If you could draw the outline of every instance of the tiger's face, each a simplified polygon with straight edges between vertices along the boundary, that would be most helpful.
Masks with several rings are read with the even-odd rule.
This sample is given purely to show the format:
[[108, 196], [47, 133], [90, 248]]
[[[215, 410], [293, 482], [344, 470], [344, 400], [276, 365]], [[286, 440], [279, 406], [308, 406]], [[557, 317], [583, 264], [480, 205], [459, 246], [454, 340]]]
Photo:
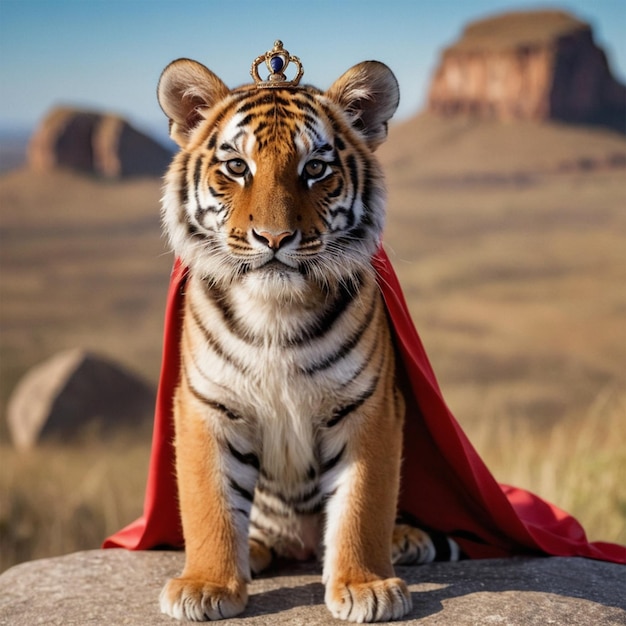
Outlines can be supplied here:
[[218, 77], [197, 62], [182, 59], [168, 66], [161, 77], [158, 93], [161, 106], [170, 119], [170, 134], [181, 147], [167, 174], [163, 204], [163, 222], [173, 250], [193, 272], [220, 286], [242, 283], [260, 295], [272, 298], [301, 294], [304, 298], [311, 288], [324, 291], [351, 280], [370, 267], [370, 261], [379, 244], [384, 221], [384, 187], [380, 168], [372, 152], [386, 137], [386, 124], [398, 105], [398, 85], [390, 69], [378, 62], [363, 62], [347, 72], [325, 93], [312, 87], [258, 88], [254, 84], [230, 91]]

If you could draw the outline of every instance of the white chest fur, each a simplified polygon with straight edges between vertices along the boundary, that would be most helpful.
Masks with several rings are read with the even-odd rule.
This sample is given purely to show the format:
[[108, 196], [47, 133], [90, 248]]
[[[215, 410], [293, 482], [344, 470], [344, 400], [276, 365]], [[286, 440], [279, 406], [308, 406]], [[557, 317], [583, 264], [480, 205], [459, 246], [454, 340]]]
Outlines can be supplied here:
[[[204, 396], [211, 398], [243, 417], [246, 424], [245, 440], [252, 440], [263, 467], [269, 474], [297, 481], [320, 462], [319, 456], [329, 457], [336, 446], [325, 441], [325, 426], [336, 408], [357, 395], [363, 382], [355, 379], [355, 373], [363, 369], [364, 361], [372, 354], [357, 344], [338, 358], [337, 351], [364, 321], [362, 297], [340, 297], [341, 315], [332, 313], [332, 303], [319, 295], [309, 300], [281, 300], [259, 296], [245, 284], [234, 286], [226, 293], [209, 288], [204, 282], [191, 278], [187, 290], [187, 353], [193, 355], [187, 371], [191, 384]], [[369, 284], [367, 292], [376, 289]]]

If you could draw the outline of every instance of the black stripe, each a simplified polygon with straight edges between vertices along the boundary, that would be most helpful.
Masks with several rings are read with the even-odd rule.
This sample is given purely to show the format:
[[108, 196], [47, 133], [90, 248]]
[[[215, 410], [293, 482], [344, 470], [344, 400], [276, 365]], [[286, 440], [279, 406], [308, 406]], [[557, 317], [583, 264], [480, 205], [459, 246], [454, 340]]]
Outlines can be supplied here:
[[236, 421], [242, 419], [242, 417], [224, 405], [206, 396], [197, 389], [191, 382], [188, 370], [186, 366], [183, 365], [184, 377], [188, 387], [193, 396], [207, 406], [225, 415], [229, 420]]
[[357, 198], [361, 196], [361, 191], [359, 188], [359, 175], [356, 157], [351, 153], [346, 159], [346, 164], [350, 174], [350, 179], [353, 186], [353, 192], [352, 203], [350, 207], [350, 220], [347, 227], [350, 228], [354, 225], [354, 204]]
[[349, 586], [346, 585], [345, 588], [348, 593], [348, 594], [350, 601], [350, 607], [348, 613], [346, 617], [346, 620], [350, 621], [350, 616], [354, 607], [354, 599], [351, 591]]
[[204, 324], [193, 304], [190, 304], [190, 311], [194, 322], [202, 333], [205, 340], [208, 345], [215, 353], [219, 357], [235, 368], [241, 373], [247, 373], [247, 368], [239, 362], [231, 355], [225, 352], [222, 346], [219, 342]]
[[237, 483], [234, 479], [230, 478], [230, 484], [232, 488], [244, 498], [250, 502], [254, 501], [253, 500], [253, 494], [247, 490]]
[[343, 179], [341, 177], [337, 177], [336, 182], [337, 180], [337, 185], [335, 189], [327, 193], [326, 198], [333, 198], [333, 199], [338, 197], [343, 193], [344, 185]]
[[[355, 372], [352, 378], [344, 383], [341, 388], [344, 388], [351, 384], [353, 381], [357, 380], [371, 362], [373, 358], [375, 353], [379, 348], [380, 344], [379, 337], [377, 336], [372, 343], [371, 349], [362, 361], [361, 365], [359, 367]], [[379, 335], [382, 334], [382, 327], [379, 327], [378, 335]]]
[[290, 341], [288, 345], [297, 345], [309, 342], [310, 340], [322, 337], [330, 331], [335, 323], [344, 313], [354, 298], [354, 294], [357, 293], [362, 285], [362, 275], [357, 275], [354, 280], [355, 284], [351, 290], [346, 284], [341, 284], [337, 296], [329, 308], [307, 328], [303, 330], [301, 334]]
[[242, 419], [242, 417], [224, 405], [215, 401], [211, 401], [207, 403], [209, 403], [212, 407], [226, 415], [227, 418], [233, 421], [240, 420]]
[[180, 177], [182, 180], [179, 191], [179, 203], [181, 208], [185, 207], [188, 201], [188, 189], [187, 176], [190, 157], [190, 153], [184, 153], [181, 159], [180, 169], [181, 167]]
[[287, 497], [282, 497], [283, 501], [290, 505], [296, 506], [305, 504], [309, 502], [320, 495], [319, 484], [315, 484], [308, 491], [297, 496]]
[[[339, 215], [344, 215], [346, 219], [346, 223], [335, 227], [333, 232], [346, 228], [350, 228], [354, 222], [354, 216], [352, 208], [347, 208], [343, 206], [338, 206], [329, 210], [329, 214], [333, 222], [337, 217]], [[325, 222], [328, 228], [332, 227], [331, 220], [326, 219]], [[348, 239], [352, 239], [352, 235]]]
[[[354, 349], [370, 326], [376, 309], [377, 299], [373, 297], [368, 311], [364, 321], [356, 330], [351, 337], [334, 352], [321, 361], [300, 370], [308, 376], [328, 368], [349, 354]], [[351, 379], [354, 380], [356, 376]]]
[[[241, 127], [246, 126], [256, 117], [256, 113], [250, 113], [247, 115], [238, 122], [237, 127]], [[257, 127], [255, 132], [259, 132], [260, 129]]]
[[260, 462], [258, 456], [253, 453], [242, 453], [235, 448], [229, 441], [228, 446], [230, 452], [240, 463], [251, 466], [259, 471], [260, 466]]
[[214, 129], [207, 142], [206, 146], [207, 150], [212, 150], [215, 148], [217, 140], [218, 134], [218, 133], [217, 129]]
[[200, 207], [197, 208], [194, 217], [197, 223], [206, 228], [203, 222], [205, 215], [208, 213], [218, 214], [221, 210], [221, 206], [215, 205], [214, 206]]
[[216, 198], [220, 198], [225, 196], [226, 194], [218, 192], [219, 191], [212, 186], [209, 186], [209, 191], [212, 196]]
[[209, 407], [225, 415], [229, 420], [234, 421], [240, 420], [243, 418], [224, 405], [205, 396], [196, 389], [191, 383], [187, 376], [187, 383], [192, 395]]
[[260, 492], [276, 498], [282, 503], [288, 506], [293, 507], [304, 504], [319, 496], [320, 496], [319, 485], [314, 484], [307, 492], [293, 496], [288, 496], [281, 492], [273, 489], [263, 482], [261, 482], [257, 487]]
[[314, 138], [319, 143], [322, 139], [317, 129], [317, 124], [318, 118], [313, 115], [307, 114], [309, 113], [304, 113], [302, 120], [305, 127]]
[[245, 103], [237, 109], [237, 113], [245, 112], [257, 106], [270, 106], [273, 104], [278, 104], [287, 105], [286, 101], [279, 99], [275, 99], [272, 97], [276, 94], [273, 90], [261, 93], [257, 92], [256, 97], [252, 98], [249, 102]]
[[313, 95], [301, 91], [296, 95], [305, 97], [304, 99], [300, 98], [294, 98], [293, 102], [304, 114], [309, 114], [316, 120], [318, 119], [319, 115], [317, 107], [313, 104], [314, 100]]
[[324, 143], [323, 145], [316, 146], [315, 148], [315, 152], [318, 153], [332, 152], [333, 150], [332, 145], [328, 143]]
[[297, 514], [302, 515], [316, 515], [322, 512], [325, 505], [325, 498], [320, 498], [320, 499], [309, 505], [294, 506], [294, 510]]
[[435, 557], [435, 561], [450, 561], [451, 557], [451, 551], [449, 542], [448, 538], [445, 534], [437, 532], [430, 532], [429, 534], [433, 543], [435, 547], [436, 552]]
[[371, 224], [366, 224], [367, 220], [365, 215], [364, 218], [354, 227], [349, 230], [339, 234], [335, 241], [335, 245], [337, 248], [344, 247], [349, 248], [354, 245], [355, 241], [362, 242], [366, 242], [371, 241], [373, 233], [370, 232], [373, 225]]
[[256, 124], [255, 129], [255, 133], [260, 133], [264, 131], [269, 126], [268, 122], [264, 121], [260, 121]]
[[246, 113], [258, 106], [271, 105], [278, 107], [285, 107], [289, 105], [289, 101], [279, 96], [277, 91], [273, 90], [262, 90], [255, 92], [250, 92], [246, 101], [236, 107], [236, 114]]
[[378, 599], [375, 591], [372, 588], [371, 592], [373, 600], [373, 611], [372, 620], [376, 620], [378, 609]]
[[199, 208], [201, 205], [198, 190], [201, 180], [201, 173], [202, 169], [203, 161], [202, 157], [198, 157], [195, 166], [193, 174], [193, 184], [195, 196], [196, 203]]
[[337, 409], [333, 413], [333, 417], [324, 424], [330, 428], [336, 425], [348, 415], [362, 406], [364, 402], [372, 396], [378, 384], [379, 376], [377, 376], [370, 387], [359, 397], [353, 402]]
[[365, 210], [364, 219], [367, 219], [371, 225], [371, 218], [370, 214], [371, 208], [372, 189], [377, 186], [376, 183], [372, 178], [370, 168], [365, 164], [363, 175], [363, 188], [361, 194], [362, 203]]
[[321, 474], [324, 474], [331, 470], [338, 464], [345, 452], [347, 443], [346, 445], [345, 443], [341, 450], [333, 457], [322, 463], [320, 469]]
[[218, 286], [206, 283], [206, 287], [205, 292], [219, 310], [221, 314], [222, 321], [230, 333], [249, 344], [254, 345], [260, 345], [261, 341], [260, 337], [255, 337], [251, 336], [249, 330], [244, 327], [237, 320], [228, 300], [228, 294]]

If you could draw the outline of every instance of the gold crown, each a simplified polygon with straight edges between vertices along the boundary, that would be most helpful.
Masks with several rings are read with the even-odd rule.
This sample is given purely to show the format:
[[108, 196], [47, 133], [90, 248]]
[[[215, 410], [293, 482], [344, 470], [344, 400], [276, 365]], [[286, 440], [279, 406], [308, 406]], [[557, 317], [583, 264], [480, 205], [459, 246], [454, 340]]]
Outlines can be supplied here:
[[[290, 55], [288, 51], [284, 49], [282, 41], [276, 39], [273, 49], [268, 51], [264, 54], [259, 56], [253, 61], [250, 72], [258, 88], [274, 88], [293, 87], [297, 86], [304, 72], [300, 60], [296, 57]], [[297, 67], [295, 76], [289, 81], [283, 72], [291, 62]], [[259, 72], [259, 67], [264, 61], [270, 73], [265, 80], [260, 77]]]

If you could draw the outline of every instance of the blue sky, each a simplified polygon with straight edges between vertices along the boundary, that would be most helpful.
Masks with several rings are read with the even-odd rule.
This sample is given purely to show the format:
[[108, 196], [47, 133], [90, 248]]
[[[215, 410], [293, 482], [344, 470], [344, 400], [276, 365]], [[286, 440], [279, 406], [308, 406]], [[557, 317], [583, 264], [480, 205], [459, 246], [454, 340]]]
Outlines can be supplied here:
[[248, 81], [251, 60], [271, 47], [276, 38], [282, 39], [287, 50], [301, 59], [305, 69], [304, 81], [324, 88], [354, 63], [371, 58], [386, 62], [398, 76], [402, 97], [399, 119], [420, 110], [441, 49], [456, 40], [466, 22], [507, 10], [559, 7], [592, 24], [597, 42], [607, 51], [612, 69], [622, 82], [626, 82], [626, 0], [563, 0], [559, 2], [538, 2], [503, 0], [325, 0], [254, 0], [0, 0], [0, 127], [32, 127], [52, 106], [62, 103], [115, 111], [143, 128], [166, 127], [155, 97], [155, 87], [162, 69], [170, 61], [183, 55], [203, 62], [232, 87]]

